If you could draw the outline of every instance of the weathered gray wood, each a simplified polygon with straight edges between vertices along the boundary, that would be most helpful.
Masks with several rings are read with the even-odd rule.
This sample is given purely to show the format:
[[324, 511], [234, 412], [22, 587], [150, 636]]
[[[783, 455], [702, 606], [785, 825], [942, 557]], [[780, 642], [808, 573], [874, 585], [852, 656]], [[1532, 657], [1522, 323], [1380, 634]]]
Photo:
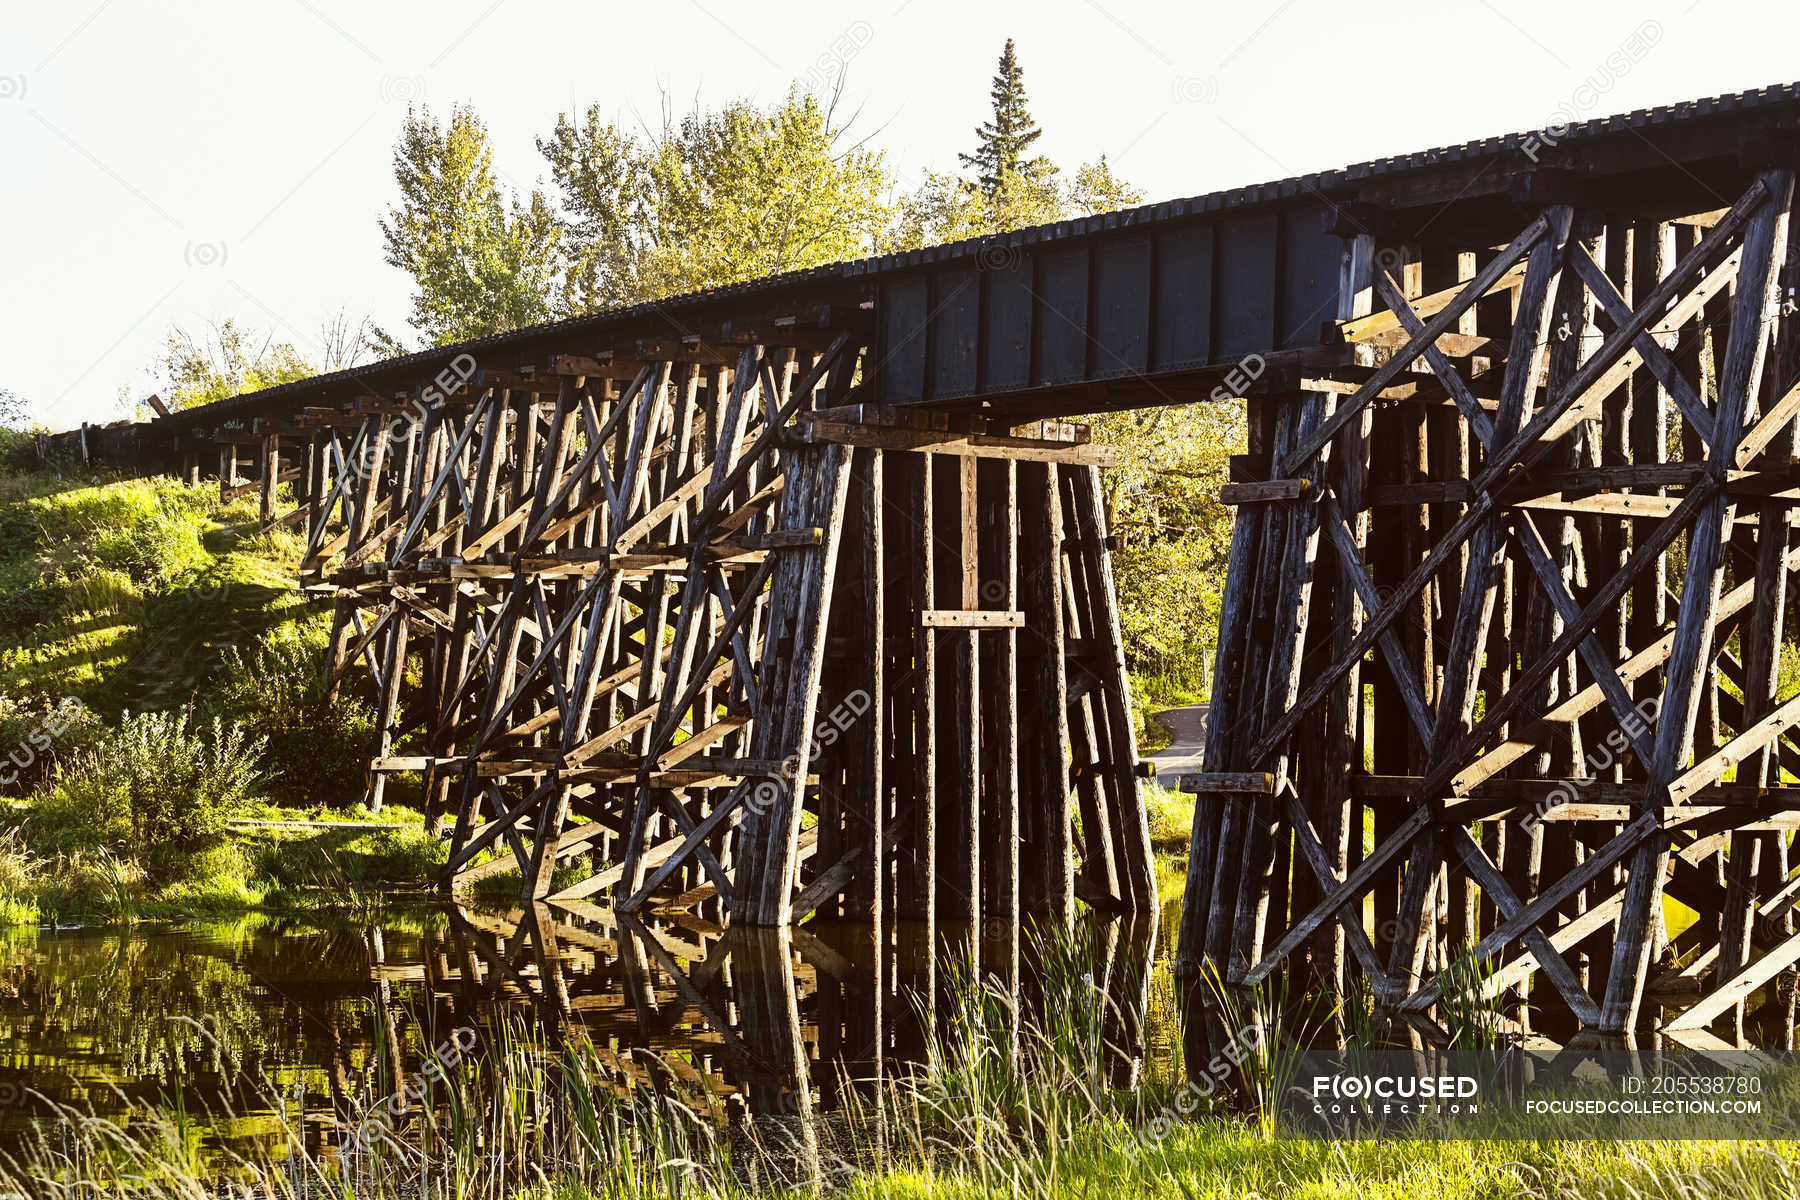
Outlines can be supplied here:
[[1343, 404], [1307, 438], [1305, 438], [1281, 459], [1281, 475], [1292, 476], [1323, 447], [1383, 388], [1394, 379], [1457, 321], [1463, 312], [1483, 296], [1548, 233], [1548, 222], [1541, 216], [1521, 233], [1448, 303], [1431, 316], [1419, 333], [1411, 337], [1404, 348], [1380, 367], [1349, 401]]
[[[799, 451], [793, 471], [815, 475], [808, 508], [797, 505], [791, 516], [784, 510], [783, 525], [788, 528], [824, 527], [825, 542], [814, 550], [802, 550], [783, 558], [776, 571], [765, 663], [786, 658], [791, 668], [783, 690], [764, 694], [779, 718], [759, 728], [753, 751], [760, 756], [789, 758], [795, 763], [796, 781], [777, 790], [773, 803], [747, 814], [740, 832], [740, 887], [738, 915], [752, 925], [784, 925], [789, 922], [794, 886], [799, 820], [821, 664], [849, 477], [849, 450], [828, 445], [815, 451]], [[779, 600], [790, 595], [792, 608], [784, 612]], [[782, 641], [791, 637], [791, 650], [784, 654]]]
[[[1467, 952], [1472, 961], [1484, 961], [1493, 957], [1506, 946], [1537, 925], [1589, 882], [1598, 877], [1658, 830], [1654, 815], [1646, 813], [1626, 827], [1624, 831], [1597, 849], [1580, 867], [1557, 880], [1503, 922]], [[1416, 1011], [1426, 1009], [1441, 996], [1441, 981], [1433, 980], [1404, 1000], [1403, 1008]]]
[[[1733, 464], [1751, 399], [1760, 382], [1776, 268], [1786, 255], [1786, 224], [1793, 183], [1792, 172], [1765, 172], [1745, 198], [1759, 201], [1746, 210], [1742, 265], [1733, 305], [1731, 329], [1720, 377], [1715, 439], [1708, 453], [1709, 479], [1722, 483]], [[1731, 536], [1733, 506], [1729, 497], [1716, 493], [1697, 516], [1689, 545], [1687, 573], [1656, 740], [1651, 780], [1654, 788], [1666, 796], [1692, 747], [1701, 680], [1707, 666], [1719, 593], [1725, 548]], [[1602, 1029], [1619, 1032], [1635, 1024], [1652, 951], [1650, 928], [1668, 850], [1660, 841], [1647, 844], [1633, 858], [1604, 1007]], [[1692, 253], [1697, 254], [1721, 232], [1722, 224]]]
[[1285, 957], [1301, 944], [1324, 922], [1331, 919], [1346, 906], [1359, 899], [1364, 890], [1376, 875], [1403, 851], [1410, 850], [1415, 835], [1430, 824], [1432, 817], [1427, 809], [1418, 809], [1397, 827], [1394, 832], [1353, 870], [1342, 883], [1294, 925], [1277, 945], [1254, 967], [1244, 974], [1243, 983], [1253, 986], [1268, 977]]
[[[1534, 924], [1523, 929], [1520, 935], [1527, 949], [1538, 962], [1573, 1012], [1584, 1024], [1593, 1025], [1600, 1020], [1600, 1008], [1588, 994], [1573, 970], [1543, 932]], [[1503, 875], [1465, 830], [1453, 827], [1448, 832], [1453, 847], [1475, 880], [1493, 901], [1506, 921], [1517, 919], [1525, 908]]]
[[1276, 793], [1275, 776], [1268, 772], [1208, 772], [1185, 774], [1179, 777], [1179, 790], [1195, 794], [1215, 794], [1238, 793], [1272, 795]]
[[1688, 282], [1722, 258], [1737, 230], [1747, 222], [1768, 196], [1766, 185], [1759, 179], [1706, 235], [1644, 299], [1640, 300], [1630, 321], [1615, 328], [1571, 380], [1567, 382], [1515, 437], [1504, 443], [1486, 469], [1474, 481], [1477, 492], [1486, 492], [1507, 473], [1533, 464], [1541, 451], [1531, 451], [1533, 445], [1547, 445], [1545, 435], [1553, 432], [1560, 420], [1599, 384], [1637, 337], [1654, 322], [1664, 318], [1670, 301]]

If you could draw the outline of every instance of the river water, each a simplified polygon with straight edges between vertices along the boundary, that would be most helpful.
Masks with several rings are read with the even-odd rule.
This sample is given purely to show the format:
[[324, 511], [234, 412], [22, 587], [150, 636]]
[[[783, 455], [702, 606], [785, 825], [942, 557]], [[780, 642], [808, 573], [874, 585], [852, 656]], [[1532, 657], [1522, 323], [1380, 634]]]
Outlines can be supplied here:
[[[866, 1080], [915, 1062], [924, 1045], [923, 999], [953, 990], [925, 929], [891, 925], [879, 940], [868, 923], [816, 924], [792, 931], [725, 930], [694, 915], [650, 925], [585, 906], [485, 912], [453, 907], [401, 908], [370, 919], [252, 917], [182, 927], [0, 931], [0, 1151], [66, 1135], [69, 1122], [98, 1116], [126, 1127], [159, 1113], [207, 1156], [280, 1157], [297, 1130], [309, 1153], [329, 1156], [383, 1094], [504, 1012], [553, 1042], [572, 1033], [590, 1042], [624, 1087], [676, 1087], [724, 1121], [735, 1106], [755, 1113], [834, 1108], [845, 1080]], [[1116, 1083], [1128, 1086], [1140, 1049], [1157, 927], [1152, 919], [1084, 925], [1084, 969], [1112, 1000], [1108, 1045], [1120, 1049]], [[984, 966], [1032, 992], [1031, 952], [1002, 940], [981, 943]]]

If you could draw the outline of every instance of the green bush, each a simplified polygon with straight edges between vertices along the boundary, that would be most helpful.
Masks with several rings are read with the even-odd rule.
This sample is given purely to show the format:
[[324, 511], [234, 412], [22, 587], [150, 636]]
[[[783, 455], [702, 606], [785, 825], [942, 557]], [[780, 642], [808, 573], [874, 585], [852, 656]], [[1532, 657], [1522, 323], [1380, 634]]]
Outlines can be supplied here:
[[56, 762], [67, 759], [92, 746], [103, 732], [100, 718], [76, 698], [26, 700], [0, 695], [0, 772], [0, 794], [26, 794], [45, 777]]
[[152, 875], [166, 875], [223, 838], [227, 820], [244, 812], [260, 777], [257, 764], [263, 745], [236, 725], [226, 725], [215, 718], [208, 727], [196, 727], [176, 712], [131, 715], [90, 749], [59, 765], [49, 783], [42, 789], [27, 822], [27, 837], [40, 852], [61, 853], [96, 847], [139, 860]]
[[40, 466], [37, 456], [35, 435], [31, 432], [0, 428], [0, 470], [19, 473], [37, 471]]
[[230, 652], [208, 702], [209, 710], [226, 720], [242, 722], [248, 731], [266, 743], [269, 779], [265, 790], [272, 801], [288, 807], [344, 807], [362, 798], [374, 726], [373, 712], [365, 702], [345, 697], [328, 698], [325, 668], [325, 630], [316, 623], [297, 630], [281, 630], [264, 637], [252, 653]]

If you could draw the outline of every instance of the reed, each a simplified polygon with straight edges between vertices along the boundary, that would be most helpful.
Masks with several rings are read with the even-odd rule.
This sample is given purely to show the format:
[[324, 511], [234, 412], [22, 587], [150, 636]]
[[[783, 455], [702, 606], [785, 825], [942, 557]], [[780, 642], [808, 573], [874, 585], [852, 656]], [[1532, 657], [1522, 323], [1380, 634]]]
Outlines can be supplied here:
[[[1208, 1108], [1170, 1122], [1177, 1073], [1139, 1072], [1122, 1084], [1112, 1068], [1119, 1030], [1131, 1028], [1095, 979], [1093, 950], [1083, 937], [1058, 933], [1032, 935], [1034, 972], [1024, 1000], [966, 962], [951, 964], [938, 1005], [918, 1009], [928, 1032], [922, 1061], [879, 1082], [847, 1080], [841, 1110], [752, 1114], [705, 1091], [695, 1064], [678, 1054], [618, 1053], [574, 1027], [552, 1028], [520, 1010], [497, 1014], [477, 1028], [442, 1030], [406, 1013], [377, 1018], [374, 1050], [342, 1100], [331, 1150], [321, 1150], [272, 1085], [245, 1091], [241, 1103], [279, 1114], [282, 1136], [255, 1161], [206, 1149], [203, 1119], [173, 1103], [121, 1125], [33, 1095], [40, 1117], [21, 1146], [0, 1156], [0, 1193], [59, 1200], [104, 1196], [146, 1200], [647, 1200], [793, 1196], [977, 1196], [1332, 1197], [1633, 1197], [1792, 1196], [1800, 1179], [1800, 1147], [1793, 1143], [1286, 1141], [1265, 1124]], [[1252, 1087], [1267, 1099], [1283, 1085], [1292, 1007], [1271, 993], [1230, 993], [1228, 1020], [1262, 1021], [1271, 1050], [1244, 1066]], [[1178, 1041], [1153, 1027], [1144, 1033], [1151, 1047]]]

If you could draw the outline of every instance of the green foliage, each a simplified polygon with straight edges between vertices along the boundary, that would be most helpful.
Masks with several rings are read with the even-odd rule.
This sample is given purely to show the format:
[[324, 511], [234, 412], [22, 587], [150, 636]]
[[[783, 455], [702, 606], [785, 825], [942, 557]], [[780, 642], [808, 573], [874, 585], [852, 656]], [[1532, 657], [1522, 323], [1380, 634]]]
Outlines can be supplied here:
[[142, 859], [153, 874], [171, 872], [189, 856], [218, 843], [229, 819], [243, 812], [260, 777], [258, 759], [263, 743], [248, 737], [240, 727], [214, 722], [198, 728], [179, 712], [129, 715], [91, 748], [60, 764], [33, 806], [26, 826], [32, 846], [50, 854], [97, 848]]
[[1140, 786], [1147, 814], [1152, 844], [1158, 852], [1185, 854], [1189, 847], [1195, 808], [1195, 796], [1172, 788], [1165, 788], [1152, 781], [1144, 781]]
[[1784, 701], [1800, 693], [1800, 645], [1785, 642], [1780, 649], [1777, 689], [1777, 698]]
[[95, 566], [103, 570], [110, 568], [138, 583], [163, 584], [185, 571], [202, 565], [208, 558], [199, 540], [200, 526], [191, 512], [182, 512], [160, 505], [141, 519], [123, 527], [98, 532], [91, 540], [87, 553]]
[[100, 717], [73, 696], [54, 701], [46, 697], [26, 698], [0, 694], [0, 757], [0, 794], [24, 794], [49, 774], [54, 765], [93, 745], [102, 734]]
[[[295, 836], [282, 831], [256, 831], [260, 836], [245, 844], [251, 848], [254, 878], [267, 883], [272, 906], [285, 910], [349, 904], [365, 910], [376, 906], [380, 893], [420, 889], [432, 882], [447, 859], [448, 842], [429, 833], [420, 824], [389, 830], [327, 829]], [[408, 815], [390, 806], [381, 813], [383, 819]]]
[[0, 928], [36, 923], [39, 917], [37, 899], [44, 873], [44, 863], [27, 849], [15, 829], [0, 835]]
[[179, 410], [310, 377], [318, 371], [289, 344], [275, 341], [272, 333], [260, 334], [239, 325], [228, 317], [213, 323], [198, 337], [179, 326], [172, 327], [165, 338], [163, 353], [157, 365], [160, 394], [170, 409]]
[[[61, 618], [123, 611], [139, 599], [144, 588], [166, 584], [173, 576], [208, 559], [199, 539], [206, 523], [193, 490], [171, 480], [123, 482], [29, 497], [21, 501], [0, 504], [0, 624], [11, 636], [0, 634], [0, 675], [16, 654], [5, 643]], [[51, 679], [43, 690], [60, 694], [72, 689]]]
[[563, 115], [549, 138], [538, 140], [560, 194], [562, 243], [566, 261], [561, 308], [581, 313], [866, 255], [889, 218], [884, 197], [891, 184], [881, 154], [850, 142], [830, 107], [813, 95], [794, 91], [782, 103], [765, 108], [740, 100], [715, 111], [696, 110], [646, 140], [605, 120], [594, 105], [579, 123]]
[[31, 410], [28, 401], [23, 397], [9, 389], [0, 388], [0, 429], [10, 432], [21, 432], [30, 424]]
[[324, 622], [315, 621], [270, 632], [249, 652], [229, 651], [218, 683], [206, 696], [206, 707], [223, 719], [242, 722], [249, 733], [266, 744], [268, 777], [265, 792], [271, 800], [288, 807], [341, 806], [362, 796], [374, 724], [371, 708], [359, 699], [328, 697], [325, 664], [328, 629]]
[[1195, 690], [1205, 687], [1203, 652], [1217, 641], [1217, 616], [1231, 537], [1232, 511], [1218, 500], [1219, 488], [1228, 478], [1229, 456], [1243, 448], [1246, 435], [1241, 401], [1200, 403], [1093, 417], [1095, 440], [1119, 449], [1119, 466], [1103, 476], [1105, 502], [1117, 544], [1114, 569], [1123, 638], [1131, 667], [1139, 676], [1162, 676], [1170, 686]]
[[1014, 43], [1007, 40], [991, 92], [993, 107], [991, 119], [977, 130], [979, 144], [976, 152], [959, 156], [963, 165], [976, 171], [973, 179], [928, 170], [919, 187], [899, 203], [896, 219], [884, 242], [887, 249], [902, 250], [990, 235], [1025, 227], [1116, 210], [1142, 201], [1142, 193], [1115, 175], [1105, 156], [1079, 167], [1067, 182], [1060, 168], [1045, 156], [1025, 156], [1042, 133], [1029, 113]]
[[883, 243], [883, 249], [897, 251], [991, 235], [1025, 227], [1116, 210], [1140, 202], [1143, 193], [1118, 178], [1104, 156], [1080, 167], [1069, 182], [1054, 165], [1035, 161], [1006, 176], [995, 189], [986, 189], [978, 183], [949, 174], [927, 171], [919, 187], [899, 202], [895, 221]]
[[381, 223], [388, 264], [409, 271], [415, 282], [411, 322], [431, 344], [445, 344], [509, 330], [541, 321], [549, 315], [549, 297], [556, 274], [559, 229], [545, 197], [535, 190], [526, 202], [504, 196], [494, 173], [486, 128], [471, 108], [454, 106], [447, 123], [441, 127], [427, 108], [409, 112], [392, 160], [401, 200]]
[[35, 433], [0, 427], [0, 470], [19, 473], [33, 472], [38, 468]]
[[1005, 43], [991, 87], [992, 116], [977, 129], [978, 147], [974, 153], [960, 155], [961, 165], [975, 170], [979, 187], [990, 195], [1004, 187], [1016, 174], [1055, 169], [1042, 157], [1027, 159], [1025, 154], [1043, 133], [1029, 113], [1022, 68], [1016, 55], [1014, 41], [1009, 37]]
[[[303, 547], [286, 529], [238, 537], [228, 524], [254, 517], [254, 500], [220, 504], [216, 489], [140, 480], [63, 490], [0, 504], [0, 614], [0, 689], [0, 793], [21, 799], [0, 813], [0, 830], [17, 825], [16, 854], [0, 852], [0, 924], [46, 918], [92, 922], [285, 906], [341, 901], [355, 888], [418, 887], [434, 876], [445, 848], [420, 827], [384, 832], [309, 831], [277, 848], [220, 832], [230, 814], [287, 816], [259, 804], [267, 798], [305, 807], [298, 815], [313, 818], [361, 793], [371, 721], [367, 705], [354, 699], [325, 704], [320, 674], [327, 620], [294, 591], [293, 571]], [[109, 730], [122, 709], [189, 711], [197, 716], [129, 717]], [[145, 721], [169, 723], [179, 734], [161, 741]], [[66, 696], [84, 704], [50, 726]], [[417, 817], [391, 805], [384, 816], [404, 822]]]

